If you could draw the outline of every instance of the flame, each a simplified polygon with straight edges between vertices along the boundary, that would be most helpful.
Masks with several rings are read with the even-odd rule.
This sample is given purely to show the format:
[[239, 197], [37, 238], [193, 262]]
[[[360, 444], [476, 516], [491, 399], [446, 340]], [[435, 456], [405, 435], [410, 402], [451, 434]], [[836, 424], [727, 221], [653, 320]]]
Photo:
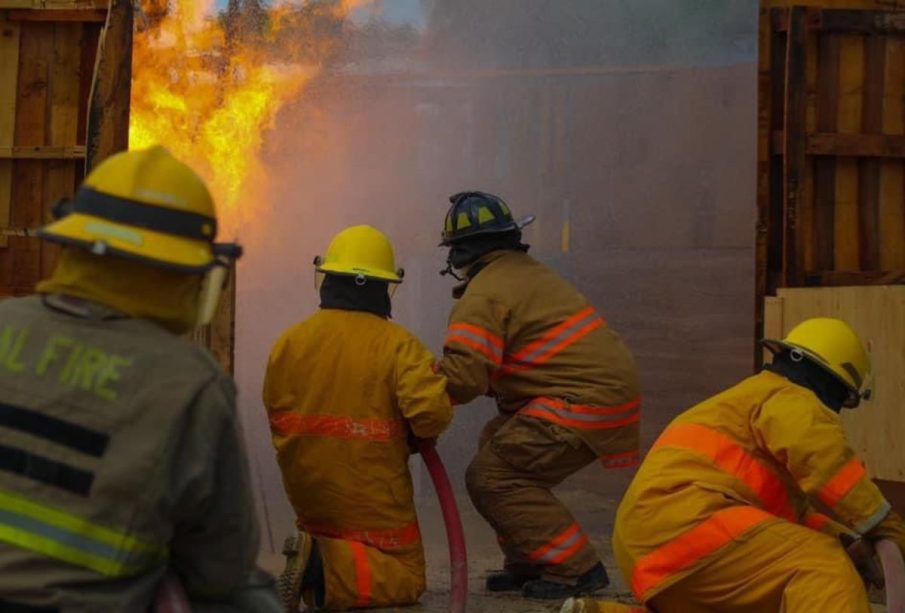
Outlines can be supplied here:
[[133, 76], [129, 148], [140, 148], [159, 143], [196, 170], [207, 182], [217, 203], [224, 227], [233, 231], [254, 212], [239, 203], [254, 185], [266, 184], [266, 173], [260, 157], [267, 131], [273, 128], [278, 111], [301, 93], [307, 84], [320, 73], [337, 48], [342, 24], [349, 12], [371, 0], [295, 0], [241, 14], [227, 11], [215, 16], [212, 0], [144, 0], [133, 47]]

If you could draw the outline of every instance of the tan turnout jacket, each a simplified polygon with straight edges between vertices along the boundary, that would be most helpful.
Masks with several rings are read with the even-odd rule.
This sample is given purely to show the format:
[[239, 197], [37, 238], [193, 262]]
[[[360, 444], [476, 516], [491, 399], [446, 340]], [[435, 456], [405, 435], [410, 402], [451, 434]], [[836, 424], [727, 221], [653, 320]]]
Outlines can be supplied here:
[[205, 352], [148, 321], [129, 318], [97, 304], [54, 296], [37, 296], [0, 302], [0, 601], [50, 607], [62, 612], [147, 611], [158, 581], [169, 564], [183, 579], [191, 595], [223, 595], [244, 584], [253, 567], [259, 545], [246, 461], [237, 434], [234, 385]]
[[495, 397], [501, 413], [529, 415], [575, 430], [608, 467], [628, 466], [638, 462], [640, 401], [634, 362], [627, 348], [586, 298], [561, 276], [525, 253], [499, 250], [482, 258], [483, 268], [472, 278], [452, 311], [440, 369], [448, 378], [448, 389], [455, 402], [466, 403], [483, 393]]

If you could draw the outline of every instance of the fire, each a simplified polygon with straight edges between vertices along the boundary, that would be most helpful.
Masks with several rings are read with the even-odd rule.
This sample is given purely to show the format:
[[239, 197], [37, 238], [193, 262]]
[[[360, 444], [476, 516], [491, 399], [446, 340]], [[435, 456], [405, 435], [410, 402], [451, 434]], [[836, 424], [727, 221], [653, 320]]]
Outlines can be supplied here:
[[262, 6], [255, 0], [231, 0], [229, 8], [218, 16], [209, 0], [143, 0], [133, 51], [133, 77], [129, 144], [131, 149], [161, 143], [203, 176], [212, 190], [226, 229], [234, 231], [251, 212], [240, 206], [240, 199], [255, 186], [267, 183], [260, 155], [267, 131], [273, 127], [278, 111], [288, 102], [294, 99], [321, 70], [336, 50], [343, 22], [350, 10], [369, 0], [295, 0], [271, 8]]

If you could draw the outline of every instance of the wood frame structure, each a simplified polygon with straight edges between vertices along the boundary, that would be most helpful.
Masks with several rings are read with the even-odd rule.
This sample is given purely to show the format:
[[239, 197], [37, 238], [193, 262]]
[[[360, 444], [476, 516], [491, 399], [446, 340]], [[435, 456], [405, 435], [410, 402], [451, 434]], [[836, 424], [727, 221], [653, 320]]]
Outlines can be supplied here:
[[128, 146], [133, 10], [130, 0], [0, 0], [0, 297], [31, 294], [37, 281], [46, 276], [55, 264], [58, 249], [35, 238], [34, 230], [49, 220], [51, 206], [61, 198], [71, 197], [87, 171], [104, 158]]
[[761, 338], [764, 327], [764, 298], [785, 287], [884, 285], [905, 283], [905, 1], [895, 0], [762, 0], [760, 17], [758, 191], [756, 301], [756, 336]]

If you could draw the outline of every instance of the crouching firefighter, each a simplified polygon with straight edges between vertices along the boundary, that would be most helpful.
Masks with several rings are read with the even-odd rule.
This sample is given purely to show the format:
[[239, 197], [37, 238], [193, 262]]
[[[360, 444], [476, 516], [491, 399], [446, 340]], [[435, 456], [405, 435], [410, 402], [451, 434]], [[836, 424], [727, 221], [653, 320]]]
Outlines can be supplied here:
[[[871, 612], [863, 580], [842, 544], [861, 539], [862, 545], [886, 538], [905, 548], [905, 524], [885, 500], [846, 441], [838, 414], [842, 408], [855, 408], [866, 394], [870, 364], [862, 342], [847, 324], [837, 319], [820, 318], [803, 321], [783, 339], [764, 343], [776, 355], [771, 363], [760, 373], [686, 411], [667, 426], [646, 457], [617, 511], [613, 541], [617, 562], [637, 599], [659, 613], [717, 611], [805, 613], [815, 611]], [[616, 610], [602, 606], [574, 607], [575, 611]], [[832, 518], [815, 510], [818, 504], [832, 513]]]
[[638, 461], [640, 402], [634, 362], [627, 348], [586, 298], [558, 274], [529, 256], [520, 232], [533, 218], [515, 221], [507, 205], [495, 195], [467, 191], [453, 196], [440, 243], [449, 248], [448, 271], [464, 282], [453, 291], [458, 300], [451, 313], [440, 370], [448, 379], [449, 393], [456, 403], [466, 403], [483, 394], [495, 397], [500, 414], [485, 426], [477, 453], [466, 473], [467, 488], [475, 507], [496, 531], [505, 559], [503, 571], [489, 575], [486, 586], [490, 591], [520, 591], [528, 598], [555, 599], [594, 591], [608, 585], [607, 574], [587, 535], [550, 489], [575, 472], [597, 460], [610, 469], [635, 465]]
[[336, 234], [323, 257], [314, 260], [320, 284], [320, 311], [285, 331], [273, 347], [268, 364], [263, 394], [286, 493], [297, 515], [298, 533], [286, 543], [287, 567], [279, 582], [287, 611], [298, 611], [300, 597], [311, 608], [333, 610], [414, 604], [425, 590], [425, 560], [413, 499], [413, 486], [408, 464], [413, 439], [435, 439], [451, 422], [452, 412], [444, 378], [433, 370], [434, 358], [416, 337], [391, 321], [391, 290], [402, 281], [402, 271], [397, 269], [392, 246], [384, 234], [368, 226], [354, 226]]
[[[149, 611], [161, 578], [175, 573], [198, 612], [206, 609], [268, 611], [278, 602], [272, 581], [262, 581], [259, 592], [248, 588], [258, 550], [258, 533], [245, 458], [237, 429], [234, 385], [207, 353], [181, 336], [210, 317], [229, 261], [240, 255], [238, 245], [214, 243], [217, 222], [213, 200], [200, 177], [160, 147], [111, 156], [90, 173], [72, 201], [57, 209], [66, 214], [40, 231], [41, 238], [64, 245], [53, 276], [38, 285], [38, 295], [0, 302], [0, 611]], [[243, 610], [234, 599], [252, 600]]]

